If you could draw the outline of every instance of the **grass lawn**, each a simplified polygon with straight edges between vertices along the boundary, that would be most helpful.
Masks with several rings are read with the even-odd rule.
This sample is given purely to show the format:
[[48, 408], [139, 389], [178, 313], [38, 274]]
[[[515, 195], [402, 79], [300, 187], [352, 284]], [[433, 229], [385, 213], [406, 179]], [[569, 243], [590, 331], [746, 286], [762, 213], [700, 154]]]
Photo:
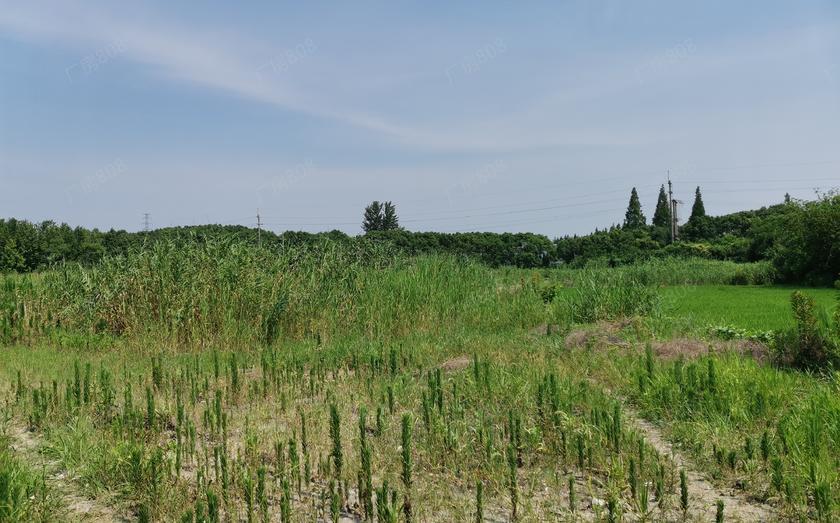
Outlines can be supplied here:
[[[685, 319], [699, 326], [716, 325], [730, 325], [750, 330], [762, 331], [788, 328], [794, 326], [790, 305], [790, 294], [798, 288], [783, 286], [751, 286], [707, 285], [705, 286], [676, 286], [663, 288], [661, 292], [665, 314], [675, 317]], [[832, 289], [804, 288], [800, 290], [814, 298], [819, 306], [829, 312], [834, 310], [838, 292]]]

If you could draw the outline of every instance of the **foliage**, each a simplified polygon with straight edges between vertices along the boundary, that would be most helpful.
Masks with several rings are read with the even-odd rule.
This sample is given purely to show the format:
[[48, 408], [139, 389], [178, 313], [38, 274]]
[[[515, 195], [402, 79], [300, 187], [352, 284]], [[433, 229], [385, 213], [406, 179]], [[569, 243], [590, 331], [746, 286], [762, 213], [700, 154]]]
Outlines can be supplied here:
[[772, 331], [752, 331], [729, 325], [722, 326], [714, 326], [710, 328], [710, 333], [716, 337], [725, 340], [744, 340], [755, 341], [767, 344], [772, 343], [776, 334]]
[[[808, 505], [819, 511], [814, 493], [822, 490], [828, 505], [840, 494], [840, 478], [836, 450], [840, 444], [840, 397], [836, 393], [836, 382], [816, 379], [805, 373], [783, 371], [736, 354], [708, 355], [696, 359], [654, 360], [653, 366], [642, 353], [625, 356], [608, 355], [588, 364], [600, 368], [599, 375], [621, 389], [649, 419], [658, 420], [668, 426], [671, 439], [690, 452], [696, 463], [702, 464], [711, 476], [724, 485], [740, 485], [764, 499], [776, 497], [783, 511], [778, 519], [818, 519], [816, 513], [807, 513]], [[753, 441], [761, 441], [761, 452], [756, 452]]]
[[284, 338], [347, 336], [356, 333], [387, 337], [438, 328], [447, 320], [463, 317], [465, 324], [476, 321], [493, 330], [513, 318], [526, 323], [541, 310], [536, 295], [519, 297], [498, 309], [494, 278], [487, 267], [443, 255], [408, 258], [392, 252], [388, 245], [376, 242], [324, 243], [309, 247], [291, 247], [278, 252], [229, 239], [199, 243], [160, 241], [122, 257], [108, 258], [93, 268], [67, 265], [58, 270], [46, 272], [35, 281], [23, 276], [5, 277], [0, 292], [0, 336], [9, 341], [23, 341], [62, 331], [128, 338], [145, 337], [182, 347], [200, 343], [228, 343], [234, 346], [274, 343]]
[[791, 305], [796, 325], [795, 329], [782, 332], [775, 337], [774, 347], [776, 358], [779, 363], [805, 369], [833, 369], [840, 368], [840, 321], [840, 302], [833, 318], [829, 318], [822, 309], [818, 311], [813, 298], [798, 291], [794, 291], [791, 296]]
[[[610, 267], [609, 263], [591, 262], [583, 268], [592, 271], [626, 273], [645, 285], [663, 286], [684, 285], [768, 285], [775, 281], [775, 271], [770, 262], [745, 263], [711, 260], [694, 257], [689, 258], [667, 257], [665, 258], [653, 258], [632, 264], [615, 267]], [[584, 270], [560, 268], [547, 273], [553, 275], [562, 280], [574, 281], [578, 275], [587, 274]]]
[[655, 209], [655, 212], [652, 221], [652, 225], [655, 227], [660, 227], [669, 228], [671, 224], [671, 213], [667, 194], [663, 185], [662, 185], [659, 192]]
[[[667, 197], [662, 186], [652, 226], [645, 226], [638, 194], [632, 195], [625, 227], [614, 226], [585, 235], [565, 236], [551, 240], [543, 235], [524, 233], [460, 233], [414, 232], [400, 229], [394, 205], [390, 202], [373, 202], [366, 211], [365, 236], [353, 237], [339, 231], [316, 233], [289, 231], [278, 234], [262, 230], [262, 245], [277, 252], [290, 247], [313, 246], [327, 241], [343, 244], [358, 244], [373, 240], [389, 244], [409, 255], [446, 253], [479, 261], [492, 267], [511, 266], [531, 268], [564, 265], [579, 267], [599, 260], [614, 266], [631, 264], [655, 258], [700, 258], [741, 262], [772, 261], [782, 281], [830, 285], [840, 274], [840, 195], [827, 194], [812, 202], [793, 202], [720, 216], [695, 216], [680, 228], [680, 242], [671, 243], [668, 222]], [[63, 262], [72, 262], [90, 266], [106, 258], [120, 256], [162, 240], [184, 243], [225, 240], [257, 244], [257, 229], [240, 226], [208, 225], [159, 229], [150, 232], [98, 231], [47, 222], [37, 224], [10, 219], [0, 221], [0, 272], [28, 272], [47, 269]]]
[[641, 209], [641, 205], [637, 191], [635, 187], [633, 187], [625, 216], [624, 227], [631, 229], [644, 227], [646, 223], [646, 219]]
[[695, 197], [691, 213], [689, 220], [702, 218], [706, 216], [706, 213], [699, 185], [695, 192]]
[[808, 281], [821, 284], [829, 285], [840, 276], [840, 194], [828, 194], [815, 201], [791, 203], [779, 226], [783, 233], [779, 234], [770, 251], [772, 259], [783, 278], [789, 281]]
[[381, 203], [378, 201], [374, 201], [365, 208], [363, 217], [362, 230], [366, 233], [374, 231], [380, 231], [397, 230], [400, 228], [396, 211], [396, 206], [390, 201], [386, 201]]
[[10, 447], [8, 438], [0, 432], [0, 522], [10, 522], [45, 519], [49, 517], [46, 512], [51, 508], [48, 502], [48, 489], [43, 480], [23, 462], [16, 457]]
[[562, 294], [558, 304], [561, 316], [575, 323], [585, 323], [629, 317], [638, 315], [643, 316], [650, 314], [657, 308], [658, 296], [652, 288], [626, 272], [582, 270], [572, 287]]
[[446, 253], [479, 261], [491, 267], [512, 266], [529, 268], [549, 266], [553, 258], [554, 246], [546, 236], [528, 233], [513, 234], [509, 233], [459, 233], [413, 232], [402, 230], [376, 232], [366, 236], [370, 239], [391, 244], [399, 250], [409, 255]]
[[[666, 453], [652, 448], [623, 402], [628, 398], [647, 418], [667, 421], [664, 430], [728, 491], [738, 486], [754, 498], [777, 497], [803, 518], [836, 516], [840, 416], [834, 382], [758, 364], [736, 355], [705, 355], [694, 361], [669, 361], [637, 349], [635, 336], [644, 336], [645, 321], [621, 333], [621, 347], [577, 351], [547, 327], [546, 335], [534, 336], [534, 327], [551, 320], [590, 321], [657, 312], [658, 286], [694, 282], [729, 282], [740, 273], [759, 279], [773, 267], [706, 260], [657, 259], [611, 269], [606, 262], [581, 269], [497, 270], [447, 254], [404, 257], [383, 241], [324, 242], [279, 248], [225, 238], [199, 241], [160, 240], [92, 267], [66, 266], [38, 275], [6, 275], [0, 296], [14, 333], [0, 369], [0, 403], [17, 424], [26, 425], [45, 457], [67, 470], [65, 486], [148, 520], [246, 520], [279, 513], [282, 521], [325, 519], [353, 511], [351, 491], [367, 519], [432, 521], [467, 518], [473, 511], [537, 521], [549, 509], [557, 519], [589, 516], [672, 521], [680, 510], [679, 468]], [[127, 343], [112, 350], [57, 350], [54, 333], [69, 330], [92, 331]], [[684, 503], [691, 518], [715, 508], [694, 495]], [[726, 287], [731, 293], [779, 289]], [[481, 493], [469, 491], [475, 479], [482, 480]], [[602, 513], [589, 500], [605, 500]], [[368, 426], [366, 412], [377, 412]]]

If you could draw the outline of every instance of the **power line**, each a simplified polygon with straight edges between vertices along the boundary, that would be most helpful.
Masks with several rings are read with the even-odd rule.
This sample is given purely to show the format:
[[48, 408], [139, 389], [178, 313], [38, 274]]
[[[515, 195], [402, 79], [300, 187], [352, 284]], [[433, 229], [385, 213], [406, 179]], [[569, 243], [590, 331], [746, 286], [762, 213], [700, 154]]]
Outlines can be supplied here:
[[150, 226], [150, 213], [146, 212], [147, 213], [143, 213], [143, 228], [144, 232], [149, 232]]
[[[574, 203], [568, 203], [567, 198], [559, 198], [480, 207], [468, 209], [458, 208], [443, 209], [436, 211], [423, 211], [409, 214], [409, 218], [401, 219], [402, 223], [418, 223], [465, 220], [496, 216], [510, 216], [589, 206], [594, 204], [614, 202], [614, 198], [590, 200], [592, 197], [625, 192], [626, 188], [574, 196]], [[357, 225], [359, 221], [355, 219], [350, 220], [345, 216], [264, 216], [257, 211], [258, 243], [263, 225], [273, 225], [289, 227], [329, 227]], [[781, 187], [777, 189], [766, 185], [774, 184], [835, 181], [837, 178], [813, 178], [809, 179], [797, 178], [798, 179], [754, 180], [692, 180], [692, 184], [706, 185], [719, 184], [749, 185], [762, 184], [760, 188], [743, 187], [708, 191], [712, 193], [731, 193], [782, 190], [796, 190], [815, 189], [815, 187]], [[692, 172], [702, 172], [777, 167], [825, 165], [839, 163], [834, 161], [773, 164], [759, 164], [722, 167], [708, 167], [700, 169], [688, 169]], [[627, 175], [621, 177], [605, 178], [598, 180], [589, 179], [557, 185], [540, 185], [533, 188], [567, 187], [615, 180], [625, 180]], [[674, 218], [677, 213], [674, 208], [673, 190], [669, 187], [669, 207]], [[520, 223], [537, 223], [550, 221], [556, 218], [509, 222], [509, 226]], [[149, 229], [150, 214], [144, 213], [144, 231]], [[230, 224], [246, 222], [247, 217], [224, 223]], [[657, 184], [638, 186], [643, 189], [655, 188]], [[564, 202], [557, 205], [542, 205], [554, 202]], [[276, 221], [263, 222], [265, 218]], [[494, 227], [497, 225], [487, 225], [483, 227]], [[441, 201], [439, 196], [435, 201]], [[510, 194], [509, 190], [503, 194]]]

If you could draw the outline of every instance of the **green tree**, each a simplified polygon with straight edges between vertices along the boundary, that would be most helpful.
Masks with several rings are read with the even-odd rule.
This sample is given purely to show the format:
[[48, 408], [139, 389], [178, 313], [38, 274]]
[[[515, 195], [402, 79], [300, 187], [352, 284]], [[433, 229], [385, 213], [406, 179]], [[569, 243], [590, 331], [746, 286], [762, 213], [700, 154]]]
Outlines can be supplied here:
[[24, 258], [18, 250], [14, 239], [10, 239], [5, 242], [2, 250], [0, 250], [0, 272], [12, 272], [23, 271], [25, 268], [25, 262]]
[[689, 220], [705, 217], [706, 213], [699, 185], [695, 192], [695, 199], [692, 208], [692, 212]]
[[379, 231], [400, 230], [399, 222], [396, 210], [396, 206], [390, 201], [380, 202], [375, 200], [365, 208], [362, 227], [365, 232]]
[[637, 191], [633, 186], [627, 210], [625, 215], [624, 228], [638, 228], [644, 226], [646, 223], [646, 219], [641, 209], [641, 206]]
[[383, 205], [378, 201], [374, 201], [365, 208], [363, 219], [362, 228], [366, 233], [368, 232], [382, 230], [383, 220]]
[[396, 206], [390, 201], [384, 202], [382, 220], [382, 230], [395, 230], [399, 229], [399, 222], [396, 210]]
[[660, 190], [654, 215], [652, 221], [652, 225], [659, 227], [669, 227], [670, 225], [671, 216], [668, 199], [664, 186], [663, 184], [660, 189]]
[[774, 223], [773, 237], [774, 241], [770, 253], [775, 266], [786, 281], [816, 284], [830, 284], [840, 276], [840, 212], [840, 194], [830, 193], [822, 196], [817, 200], [808, 202], [795, 202], [784, 207], [790, 211], [784, 214], [779, 222]]

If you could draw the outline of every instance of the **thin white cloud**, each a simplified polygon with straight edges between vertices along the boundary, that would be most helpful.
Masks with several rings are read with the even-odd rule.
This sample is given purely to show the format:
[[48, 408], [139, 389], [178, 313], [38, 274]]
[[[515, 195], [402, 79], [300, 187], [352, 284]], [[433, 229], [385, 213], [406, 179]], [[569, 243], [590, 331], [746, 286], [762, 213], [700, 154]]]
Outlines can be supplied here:
[[281, 75], [263, 75], [260, 70], [272, 50], [259, 46], [249, 47], [247, 43], [232, 37], [205, 33], [196, 28], [174, 27], [157, 19], [121, 17], [109, 15], [106, 8], [98, 9], [89, 3], [28, 1], [24, 2], [0, 2], [0, 29], [21, 38], [54, 45], [93, 49], [119, 45], [119, 59], [129, 59], [148, 66], [158, 73], [171, 78], [216, 89], [285, 110], [299, 112], [378, 133], [401, 145], [429, 150], [454, 151], [519, 150], [533, 148], [574, 145], [589, 141], [603, 143], [601, 136], [588, 137], [578, 129], [573, 133], [542, 133], [535, 129], [525, 133], [520, 129], [495, 129], [467, 122], [435, 128], [416, 128], [396, 124], [380, 116], [343, 107], [332, 107], [328, 93], [303, 92]]
[[[668, 49], [621, 64], [595, 63], [587, 70], [576, 70], [569, 80], [554, 85], [520, 86], [511, 96], [533, 98], [521, 108], [505, 113], [503, 107], [493, 108], [486, 118], [452, 116], [443, 109], [424, 125], [404, 125], [368, 110], [360, 110], [330, 90], [330, 81], [316, 89], [296, 86], [294, 75], [263, 75], [260, 69], [273, 52], [272, 48], [239, 35], [211, 33], [196, 27], [175, 26], [155, 16], [114, 15], [111, 4], [30, 0], [26, 2], [0, 1], [0, 30], [51, 45], [102, 48], [119, 43], [121, 57], [139, 63], [168, 78], [204, 86], [289, 111], [298, 112], [376, 133], [395, 143], [412, 148], [445, 152], [521, 151], [529, 149], [574, 146], [622, 146], [653, 142], [663, 137], [647, 125], [642, 133], [631, 119], [616, 123], [602, 113], [599, 105], [627, 101], [627, 93], [640, 92], [676, 71], [690, 78], [704, 78], [728, 67], [738, 66], [757, 57], [784, 56], [791, 60], [791, 38], [773, 38], [758, 42], [740, 42], [727, 49], [705, 47], [703, 41], [675, 42], [676, 52]], [[478, 77], [453, 96], [467, 96], [468, 89], [481, 88]], [[434, 108], [434, 99], [422, 102]], [[398, 77], [412, 72], [394, 72]]]
[[0, 28], [19, 37], [64, 45], [83, 45], [102, 48], [118, 44], [121, 50], [120, 56], [157, 68], [159, 72], [170, 77], [225, 91], [249, 99], [269, 104], [282, 109], [306, 113], [317, 117], [330, 119], [386, 134], [398, 136], [404, 131], [375, 116], [347, 111], [329, 109], [306, 98], [291, 85], [262, 74], [260, 58], [271, 55], [266, 49], [249, 51], [250, 59], [244, 58], [240, 42], [221, 39], [216, 35], [202, 33], [196, 29], [166, 27], [162, 22], [148, 23], [106, 15], [83, 4], [40, 2], [0, 2]]

